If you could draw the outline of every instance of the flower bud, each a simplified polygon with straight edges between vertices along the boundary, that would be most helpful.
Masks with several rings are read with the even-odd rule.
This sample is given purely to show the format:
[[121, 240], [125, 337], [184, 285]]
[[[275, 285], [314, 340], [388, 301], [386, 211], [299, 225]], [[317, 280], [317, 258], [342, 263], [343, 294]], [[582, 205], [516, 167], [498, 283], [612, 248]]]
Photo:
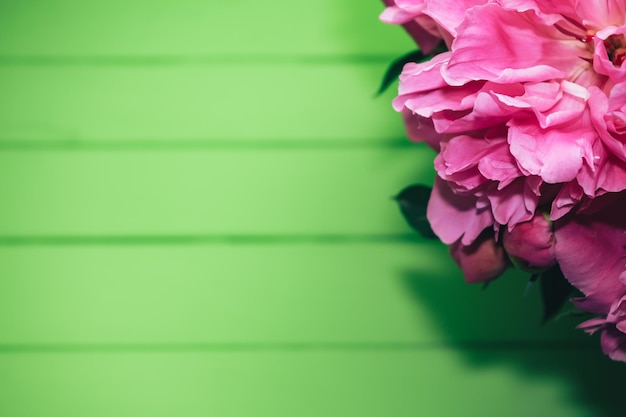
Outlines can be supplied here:
[[555, 247], [555, 240], [552, 228], [552, 222], [545, 217], [542, 213], [536, 213], [531, 220], [523, 223], [517, 224], [511, 231], [505, 230], [503, 234], [503, 244], [506, 251], [516, 265], [523, 269], [533, 271], [541, 270], [549, 268], [556, 264]]
[[508, 266], [506, 254], [502, 246], [497, 243], [492, 232], [488, 233], [484, 232], [469, 246], [462, 245], [460, 240], [454, 243], [450, 247], [450, 252], [452, 257], [462, 270], [467, 283], [474, 283], [490, 281], [498, 277], [505, 271]]

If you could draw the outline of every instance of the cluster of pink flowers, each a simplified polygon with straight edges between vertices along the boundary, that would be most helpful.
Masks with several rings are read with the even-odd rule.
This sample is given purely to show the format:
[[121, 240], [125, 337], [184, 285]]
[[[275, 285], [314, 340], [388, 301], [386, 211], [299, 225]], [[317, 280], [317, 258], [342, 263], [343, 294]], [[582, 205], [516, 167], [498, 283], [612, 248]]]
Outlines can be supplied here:
[[568, 281], [585, 295], [572, 301], [581, 309], [598, 316], [580, 325], [589, 332], [601, 331], [602, 348], [611, 358], [626, 362], [626, 122], [626, 0], [586, 1], [582, 0], [385, 0], [387, 7], [380, 17], [384, 22], [403, 25], [426, 54], [442, 41], [449, 49], [426, 62], [406, 64], [400, 78], [399, 94], [392, 105], [402, 112], [410, 139], [424, 141], [438, 153], [434, 163], [438, 174], [428, 206], [428, 219], [436, 235], [451, 248], [451, 253], [470, 282], [490, 280], [502, 274], [511, 258], [525, 267], [538, 270], [558, 264]]

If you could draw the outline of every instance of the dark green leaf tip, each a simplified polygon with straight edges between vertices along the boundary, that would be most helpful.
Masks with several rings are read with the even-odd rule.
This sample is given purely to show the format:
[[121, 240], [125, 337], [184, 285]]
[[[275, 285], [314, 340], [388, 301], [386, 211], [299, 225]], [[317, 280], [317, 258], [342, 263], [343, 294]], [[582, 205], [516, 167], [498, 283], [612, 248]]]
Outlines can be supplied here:
[[403, 189], [394, 199], [398, 204], [401, 211], [405, 219], [410, 226], [424, 237], [435, 240], [436, 236], [429, 225], [426, 215], [428, 202], [429, 201], [432, 189], [423, 185], [412, 185]]
[[558, 265], [546, 271], [541, 274], [541, 287], [542, 299], [544, 311], [542, 321], [544, 324], [557, 315], [569, 298], [575, 294], [575, 289], [564, 276]]
[[393, 61], [387, 69], [384, 75], [380, 86], [377, 92], [376, 96], [379, 96], [387, 90], [391, 85], [399, 76], [402, 72], [404, 65], [410, 62], [421, 62], [428, 58], [428, 56], [424, 55], [421, 51], [417, 50], [409, 53], [400, 57]]
[[539, 274], [532, 274], [527, 285], [525, 288], [523, 295], [524, 297], [528, 297], [528, 296], [534, 287], [536, 283], [539, 278]]

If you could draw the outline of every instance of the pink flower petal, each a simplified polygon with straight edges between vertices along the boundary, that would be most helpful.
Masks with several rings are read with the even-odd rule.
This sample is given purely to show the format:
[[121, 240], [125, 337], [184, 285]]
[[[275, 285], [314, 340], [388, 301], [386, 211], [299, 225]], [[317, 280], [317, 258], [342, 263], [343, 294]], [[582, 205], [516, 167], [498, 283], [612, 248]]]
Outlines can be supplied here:
[[434, 129], [432, 121], [429, 119], [421, 117], [412, 113], [409, 109], [405, 108], [402, 112], [404, 122], [408, 138], [413, 141], [420, 142], [425, 142], [433, 149], [438, 152], [440, 149], [440, 143], [445, 137], [439, 133]]
[[492, 189], [488, 194], [488, 198], [491, 204], [494, 218], [497, 223], [503, 225], [508, 225], [509, 230], [519, 223], [527, 221], [531, 219], [535, 212], [539, 198], [536, 192], [535, 182], [541, 182], [536, 178], [531, 177], [527, 179], [523, 178], [519, 178], [501, 190], [497, 189]]
[[521, 12], [503, 9], [499, 4], [492, 3], [469, 10], [464, 21], [458, 29], [459, 34], [452, 45], [453, 54], [443, 76], [450, 85], [461, 85], [471, 80], [489, 80], [502, 83], [521, 82], [533, 82], [564, 78], [581, 64], [580, 56], [584, 56], [586, 52], [582, 43], [565, 35], [552, 26], [547, 26], [533, 11]]
[[427, 218], [433, 230], [442, 241], [447, 244], [451, 244], [461, 239], [462, 244], [469, 245], [478, 237], [483, 230], [493, 224], [493, 217], [488, 209], [480, 209], [476, 208], [477, 198], [473, 196], [463, 196], [454, 193], [444, 180], [437, 178], [435, 182], [429, 203], [427, 209]]
[[446, 0], [429, 0], [427, 4], [425, 12], [427, 14], [437, 21], [441, 26], [444, 29], [454, 37], [457, 37], [457, 28], [463, 21], [468, 10], [476, 6], [482, 5], [488, 2], [488, 0], [458, 0], [454, 1]]
[[611, 304], [623, 294], [625, 287], [620, 281], [620, 277], [626, 269], [626, 217], [622, 214], [626, 201], [626, 194], [622, 194], [619, 200], [615, 200], [605, 208], [589, 216], [580, 214], [559, 220], [556, 224], [555, 230], [556, 244], [556, 257], [566, 278], [577, 288], [594, 304], [593, 313], [608, 314]]
[[568, 182], [574, 180], [582, 166], [584, 157], [593, 159], [590, 142], [595, 138], [595, 133], [590, 130], [584, 130], [585, 126], [578, 122], [562, 128], [543, 129], [530, 120], [512, 122], [509, 132], [509, 140], [511, 152], [519, 162], [521, 168], [529, 175], [538, 175], [547, 183], [555, 183]]

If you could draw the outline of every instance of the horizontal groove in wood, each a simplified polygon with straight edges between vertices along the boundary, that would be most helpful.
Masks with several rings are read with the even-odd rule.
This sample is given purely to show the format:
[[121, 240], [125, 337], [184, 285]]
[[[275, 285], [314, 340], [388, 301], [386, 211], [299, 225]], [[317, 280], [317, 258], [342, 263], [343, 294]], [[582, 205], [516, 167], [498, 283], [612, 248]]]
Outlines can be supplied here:
[[340, 54], [333, 55], [279, 54], [252, 54], [233, 53], [229, 54], [197, 55], [143, 55], [139, 54], [127, 56], [121, 55], [32, 55], [18, 54], [14, 55], [0, 54], [0, 66], [54, 66], [119, 67], [162, 67], [236, 65], [275, 66], [286, 65], [327, 66], [353, 64], [381, 64], [385, 66], [389, 65], [399, 56], [388, 54]]
[[15, 354], [77, 354], [162, 353], [176, 354], [226, 352], [370, 352], [386, 353], [391, 352], [456, 350], [469, 351], [530, 351], [597, 350], [598, 347], [596, 341], [532, 341], [524, 340], [512, 341], [478, 341], [447, 343], [427, 343], [387, 342], [377, 343], [367, 342], [361, 343], [357, 342], [341, 343], [334, 342], [300, 343], [285, 342], [281, 343], [156, 343], [131, 344], [125, 343], [79, 344], [0, 344], [0, 355]]
[[251, 139], [230, 139], [226, 140], [212, 139], [168, 139], [164, 140], [150, 139], [138, 140], [134, 139], [100, 140], [72, 140], [54, 139], [42, 140], [32, 139], [20, 140], [0, 139], [0, 152], [7, 150], [34, 151], [56, 151], [60, 152], [83, 151], [97, 152], [102, 151], [127, 151], [132, 152], [155, 151], [187, 151], [191, 150], [200, 151], [230, 150], [234, 151], [245, 150], [266, 151], [270, 152], [278, 150], [335, 150], [392, 149], [405, 149], [420, 146], [410, 141], [405, 137], [386, 140], [365, 138], [361, 140], [347, 139], [295, 139], [272, 140], [268, 139], [259, 140]]
[[301, 245], [317, 244], [330, 245], [354, 245], [388, 243], [396, 243], [417, 244], [424, 241], [417, 233], [395, 234], [332, 234], [294, 234], [290, 235], [272, 234], [249, 234], [177, 235], [72, 235], [56, 235], [0, 236], [0, 246], [145, 246], [157, 246], [236, 245], [252, 246]]

